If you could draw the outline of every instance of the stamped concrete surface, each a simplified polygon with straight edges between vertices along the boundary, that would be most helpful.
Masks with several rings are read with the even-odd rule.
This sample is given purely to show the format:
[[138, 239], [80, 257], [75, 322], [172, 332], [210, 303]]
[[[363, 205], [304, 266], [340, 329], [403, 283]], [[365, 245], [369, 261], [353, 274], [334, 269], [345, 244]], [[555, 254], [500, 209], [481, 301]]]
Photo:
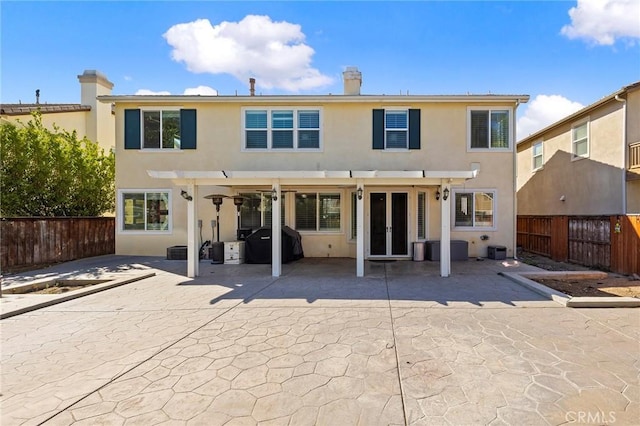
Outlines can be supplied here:
[[272, 278], [270, 265], [213, 265], [202, 261], [200, 278], [185, 279], [186, 262], [149, 258], [108, 256], [80, 261], [6, 279], [10, 285], [46, 274], [109, 273], [140, 271], [156, 272], [154, 277], [0, 321], [2, 335], [0, 420], [3, 425], [38, 424], [194, 424], [213, 425], [263, 424], [268, 425], [509, 424], [513, 425], [576, 424], [638, 424], [640, 395], [638, 376], [640, 364], [640, 309], [568, 309], [502, 277], [497, 272], [537, 270], [514, 261], [453, 262], [451, 278], [439, 278], [437, 262], [366, 263], [366, 278], [355, 278], [355, 262], [351, 259], [306, 259], [283, 266], [283, 276]]

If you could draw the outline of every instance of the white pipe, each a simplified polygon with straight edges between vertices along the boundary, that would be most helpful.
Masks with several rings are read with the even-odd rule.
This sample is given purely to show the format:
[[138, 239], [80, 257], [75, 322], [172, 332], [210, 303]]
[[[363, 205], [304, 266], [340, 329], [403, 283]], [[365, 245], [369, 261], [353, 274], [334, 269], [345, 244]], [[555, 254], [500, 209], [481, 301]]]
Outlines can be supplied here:
[[619, 94], [616, 94], [614, 98], [617, 101], [623, 103], [622, 132], [622, 214], [627, 214], [627, 196], [626, 191], [627, 187], [626, 182], [628, 148], [627, 143], [626, 115], [627, 113], [626, 109], [627, 105], [626, 99], [620, 98]]

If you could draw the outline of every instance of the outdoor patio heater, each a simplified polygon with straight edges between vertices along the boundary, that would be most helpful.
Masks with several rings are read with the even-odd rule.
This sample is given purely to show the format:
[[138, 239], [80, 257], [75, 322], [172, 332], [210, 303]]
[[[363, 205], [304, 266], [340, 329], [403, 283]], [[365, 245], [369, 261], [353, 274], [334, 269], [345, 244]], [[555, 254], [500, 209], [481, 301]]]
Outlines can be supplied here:
[[242, 234], [240, 226], [241, 226], [241, 213], [240, 215], [241, 208], [246, 198], [247, 197], [239, 196], [241, 195], [232, 196], [235, 207], [236, 205], [237, 211], [237, 224], [236, 235], [238, 240], [239, 240], [243, 239], [241, 234]]
[[210, 250], [210, 256], [212, 264], [220, 264], [224, 263], [224, 243], [220, 241], [220, 207], [223, 203], [223, 199], [227, 197], [220, 194], [213, 194], [203, 197], [206, 199], [211, 199], [216, 209], [216, 242], [212, 242]]

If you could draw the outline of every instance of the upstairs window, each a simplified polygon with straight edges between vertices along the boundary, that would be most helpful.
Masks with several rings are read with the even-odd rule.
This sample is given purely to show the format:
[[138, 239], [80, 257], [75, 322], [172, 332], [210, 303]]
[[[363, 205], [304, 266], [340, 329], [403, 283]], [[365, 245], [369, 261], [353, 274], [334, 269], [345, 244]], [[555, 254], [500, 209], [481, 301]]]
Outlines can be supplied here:
[[532, 150], [532, 159], [533, 161], [532, 168], [534, 171], [542, 168], [543, 164], [543, 144], [541, 141], [534, 144], [533, 143]]
[[246, 109], [244, 113], [244, 150], [320, 150], [320, 109], [272, 109], [250, 110]]
[[589, 142], [588, 121], [572, 128], [572, 152], [574, 159], [581, 158], [585, 158], [589, 157]]
[[397, 111], [393, 110], [385, 110], [385, 149], [408, 149], [408, 111], [406, 110]]
[[421, 126], [420, 109], [373, 109], [373, 149], [397, 151], [397, 150], [420, 149]]
[[155, 109], [125, 109], [125, 149], [171, 150], [182, 149], [196, 149], [197, 134], [196, 109], [189, 109], [153, 108]]
[[478, 109], [474, 108], [469, 110], [468, 128], [469, 140], [468, 145], [471, 150], [507, 150], [511, 148], [510, 110]]

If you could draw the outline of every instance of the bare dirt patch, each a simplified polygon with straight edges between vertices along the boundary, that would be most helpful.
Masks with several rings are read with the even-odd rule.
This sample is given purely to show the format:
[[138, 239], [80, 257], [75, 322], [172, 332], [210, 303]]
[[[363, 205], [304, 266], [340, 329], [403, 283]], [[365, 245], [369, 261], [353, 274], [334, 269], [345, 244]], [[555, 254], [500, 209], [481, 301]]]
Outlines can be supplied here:
[[[608, 297], [615, 296], [640, 298], [640, 281], [635, 277], [631, 277], [615, 274], [607, 274], [607, 278], [587, 279], [574, 279], [536, 278], [532, 280], [573, 297]], [[554, 261], [548, 258], [531, 253], [519, 251], [518, 256], [521, 261], [548, 271], [589, 271], [589, 268], [579, 265], [568, 263]]]
[[640, 280], [636, 280], [628, 277], [609, 274], [606, 278], [594, 279], [541, 279], [535, 278], [533, 280], [553, 289], [557, 290], [573, 297], [608, 297], [615, 296], [640, 298]]

